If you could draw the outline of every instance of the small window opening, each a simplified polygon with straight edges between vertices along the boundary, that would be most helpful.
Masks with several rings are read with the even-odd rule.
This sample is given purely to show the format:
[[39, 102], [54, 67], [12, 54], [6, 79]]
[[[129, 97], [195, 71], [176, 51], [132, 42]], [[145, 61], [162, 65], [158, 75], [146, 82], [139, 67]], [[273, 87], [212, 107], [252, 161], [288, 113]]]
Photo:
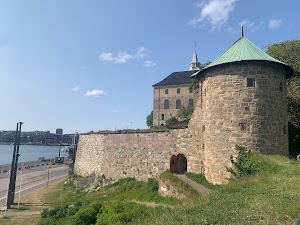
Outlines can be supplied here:
[[284, 83], [280, 82], [279, 87], [279, 91], [282, 92], [283, 92], [283, 84]]
[[177, 94], [180, 94], [180, 88], [178, 86], [177, 90]]
[[193, 88], [191, 87], [189, 87], [189, 93], [193, 93]]
[[168, 89], [165, 89], [165, 94], [168, 94]]
[[247, 87], [255, 87], [256, 86], [255, 83], [255, 78], [253, 77], [247, 77]]
[[246, 123], [239, 123], [240, 129], [241, 131], [245, 131], [246, 129]]
[[162, 114], [161, 117], [162, 120], [164, 120], [164, 114]]
[[202, 132], [205, 132], [205, 125], [203, 125], [202, 128]]

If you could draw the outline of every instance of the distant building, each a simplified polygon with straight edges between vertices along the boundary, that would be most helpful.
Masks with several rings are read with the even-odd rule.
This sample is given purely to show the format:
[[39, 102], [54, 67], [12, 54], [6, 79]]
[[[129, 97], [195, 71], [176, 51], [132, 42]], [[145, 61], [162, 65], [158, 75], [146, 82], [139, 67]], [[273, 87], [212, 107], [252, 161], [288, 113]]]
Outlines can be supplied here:
[[191, 87], [191, 83], [198, 81], [190, 76], [196, 73], [201, 69], [201, 65], [198, 61], [197, 54], [195, 50], [192, 61], [189, 66], [189, 71], [174, 72], [161, 81], [153, 85], [154, 90], [153, 109], [153, 126], [163, 126], [167, 123], [165, 121], [170, 118], [176, 116], [178, 110], [183, 106], [193, 108], [195, 101], [195, 96], [193, 90]]
[[59, 128], [57, 128], [56, 131], [56, 135], [62, 135], [63, 133], [63, 129]]

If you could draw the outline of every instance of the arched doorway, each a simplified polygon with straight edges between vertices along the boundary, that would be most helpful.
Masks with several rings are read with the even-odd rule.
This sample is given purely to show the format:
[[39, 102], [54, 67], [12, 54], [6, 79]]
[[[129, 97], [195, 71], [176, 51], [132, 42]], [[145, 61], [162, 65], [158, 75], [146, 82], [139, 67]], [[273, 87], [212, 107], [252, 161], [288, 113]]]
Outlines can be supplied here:
[[178, 154], [177, 156], [173, 155], [171, 156], [170, 163], [170, 172], [172, 173], [185, 174], [183, 173], [187, 172], [187, 160], [184, 154]]

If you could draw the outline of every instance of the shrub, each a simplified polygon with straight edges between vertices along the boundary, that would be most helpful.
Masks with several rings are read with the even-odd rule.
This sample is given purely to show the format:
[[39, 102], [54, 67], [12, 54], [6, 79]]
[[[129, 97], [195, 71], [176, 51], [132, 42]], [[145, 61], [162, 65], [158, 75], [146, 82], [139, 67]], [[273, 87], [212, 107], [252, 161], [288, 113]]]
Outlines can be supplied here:
[[226, 167], [226, 171], [229, 172], [237, 178], [239, 177], [243, 177], [251, 175], [257, 172], [258, 171], [258, 167], [256, 165], [252, 164], [251, 160], [252, 152], [247, 147], [239, 145], [236, 145], [237, 156], [235, 161], [232, 154], [231, 156], [230, 154], [230, 160], [232, 164], [232, 168]]
[[42, 210], [41, 214], [41, 218], [47, 218], [52, 217], [58, 219], [66, 216], [67, 214], [68, 209], [68, 205], [64, 204], [59, 206], [58, 206], [52, 209], [48, 209], [48, 208]]
[[166, 120], [166, 125], [169, 126], [175, 125], [179, 123], [178, 119], [176, 117], [172, 117]]
[[97, 215], [99, 208], [98, 210], [95, 208], [91, 206], [87, 206], [89, 207], [81, 208], [74, 216], [73, 224], [76, 225], [84, 225], [95, 224], [97, 220]]
[[142, 186], [141, 182], [138, 181], [133, 178], [128, 177], [128, 178], [121, 179], [117, 182], [115, 184], [119, 186], [119, 190], [123, 191], [127, 191], [131, 190], [136, 189]]
[[113, 202], [108, 202], [104, 205], [102, 213], [98, 215], [97, 221], [96, 225], [125, 224], [130, 223], [136, 220], [143, 218], [146, 214], [146, 207], [137, 204], [132, 202], [118, 201], [111, 201]]

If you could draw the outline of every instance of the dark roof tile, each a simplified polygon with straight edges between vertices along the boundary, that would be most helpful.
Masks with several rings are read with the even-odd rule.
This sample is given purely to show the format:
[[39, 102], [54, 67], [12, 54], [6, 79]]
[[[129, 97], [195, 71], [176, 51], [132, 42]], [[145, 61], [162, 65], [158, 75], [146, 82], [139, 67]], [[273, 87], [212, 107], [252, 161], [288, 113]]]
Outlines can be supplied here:
[[172, 85], [188, 84], [192, 83], [195, 79], [190, 76], [194, 74], [199, 71], [197, 70], [193, 71], [188, 71], [174, 72], [167, 77], [161, 81], [153, 85], [153, 87], [165, 86]]

